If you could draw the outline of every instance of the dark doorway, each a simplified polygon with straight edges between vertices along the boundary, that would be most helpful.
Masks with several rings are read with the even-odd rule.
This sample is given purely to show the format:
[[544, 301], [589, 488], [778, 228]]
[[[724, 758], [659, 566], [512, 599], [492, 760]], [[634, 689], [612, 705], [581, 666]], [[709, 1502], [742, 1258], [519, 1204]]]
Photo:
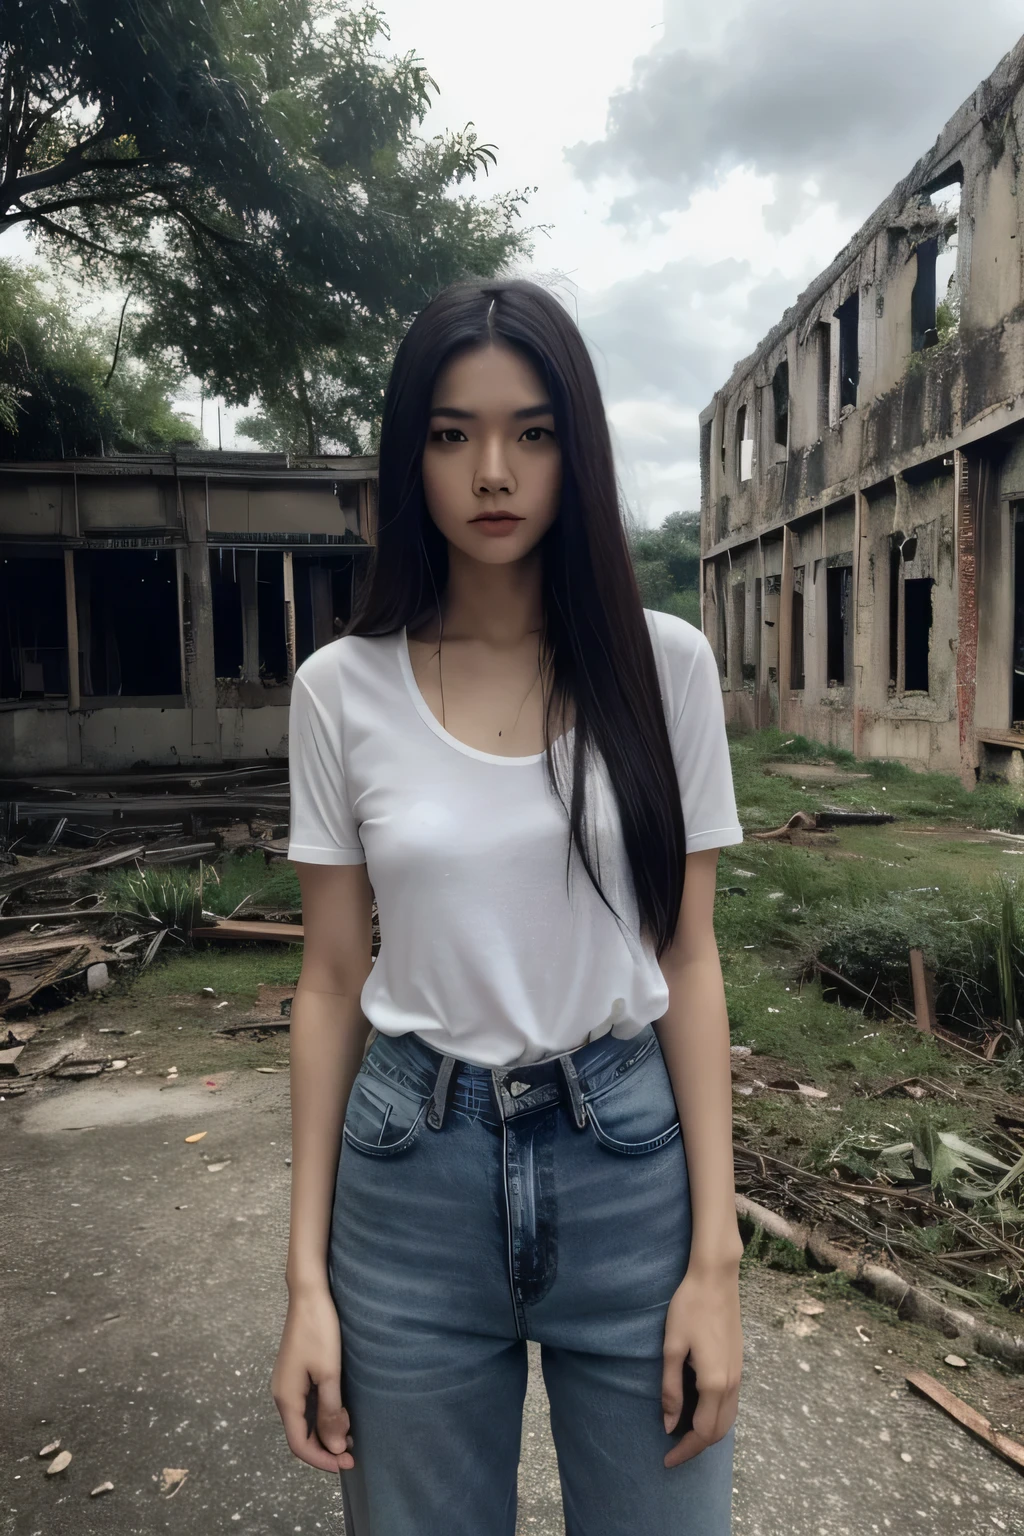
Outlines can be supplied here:
[[231, 548], [219, 548], [210, 552], [215, 672], [217, 677], [234, 679], [241, 676], [244, 656], [242, 590], [239, 574], [237, 552]]
[[937, 237], [921, 242], [916, 248], [917, 272], [911, 300], [912, 348], [915, 352], [938, 342], [936, 326], [936, 269], [938, 246]]
[[7, 699], [30, 698], [67, 695], [67, 618], [63, 556], [58, 550], [54, 556], [0, 556], [0, 697]]
[[74, 557], [81, 668], [81, 693], [88, 697], [129, 697], [174, 696], [182, 693], [176, 559], [172, 550], [77, 550]]
[[904, 578], [904, 635], [905, 651], [904, 662], [905, 674], [904, 691], [929, 691], [929, 647], [932, 622], [932, 578]]
[[789, 378], [788, 361], [782, 361], [775, 370], [772, 383], [774, 423], [774, 439], [776, 444], [784, 447], [788, 446], [789, 423]]
[[357, 562], [363, 567], [364, 557], [348, 554], [294, 555], [294, 581], [296, 616], [296, 635], [297, 665], [311, 653], [339, 635], [351, 617], [358, 580]]
[[792, 597], [791, 626], [790, 688], [795, 690], [803, 689], [805, 685], [804, 612], [804, 588], [805, 566], [794, 567], [793, 576], [794, 580]]
[[284, 594], [283, 555], [280, 551], [258, 551], [256, 557], [256, 574], [260, 677], [265, 682], [287, 683], [288, 674]]
[[828, 567], [826, 574], [827, 642], [827, 681], [829, 685], [845, 685], [847, 681], [847, 669], [851, 632], [852, 588], [852, 566]]
[[890, 536], [889, 547], [889, 587], [888, 600], [889, 622], [889, 685], [893, 688], [898, 687], [899, 645], [899, 588], [902, 562], [901, 547], [904, 537], [901, 532]]
[[831, 326], [827, 322], [821, 322], [816, 326], [818, 371], [817, 423], [819, 435], [823, 434], [830, 426], [830, 400], [832, 361]]
[[856, 407], [859, 381], [859, 292], [855, 291], [839, 308], [835, 313], [839, 323], [839, 405], [841, 409], [848, 405]]
[[1014, 511], [1014, 618], [1012, 664], [1012, 723], [1024, 722], [1024, 504], [1016, 504]]

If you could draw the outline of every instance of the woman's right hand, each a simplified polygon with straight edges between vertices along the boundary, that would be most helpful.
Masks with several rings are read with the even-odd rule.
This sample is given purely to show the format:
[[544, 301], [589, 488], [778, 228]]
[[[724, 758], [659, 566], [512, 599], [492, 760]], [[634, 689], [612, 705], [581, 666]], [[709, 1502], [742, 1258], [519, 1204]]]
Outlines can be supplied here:
[[287, 1442], [294, 1455], [314, 1468], [331, 1472], [354, 1468], [349, 1414], [341, 1402], [341, 1333], [337, 1311], [327, 1284], [320, 1288], [292, 1294], [271, 1383], [272, 1394], [284, 1426]]

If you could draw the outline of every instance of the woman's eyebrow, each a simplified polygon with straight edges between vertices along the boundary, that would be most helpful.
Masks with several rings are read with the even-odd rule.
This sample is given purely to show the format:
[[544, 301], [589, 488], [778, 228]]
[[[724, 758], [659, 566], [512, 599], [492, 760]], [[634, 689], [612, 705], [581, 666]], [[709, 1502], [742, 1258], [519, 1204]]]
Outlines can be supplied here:
[[[519, 408], [512, 413], [515, 419], [525, 419], [538, 416], [553, 415], [553, 410], [551, 404], [546, 402]], [[476, 413], [455, 407], [438, 406], [431, 409], [430, 417], [443, 416], [461, 420], [476, 420]]]

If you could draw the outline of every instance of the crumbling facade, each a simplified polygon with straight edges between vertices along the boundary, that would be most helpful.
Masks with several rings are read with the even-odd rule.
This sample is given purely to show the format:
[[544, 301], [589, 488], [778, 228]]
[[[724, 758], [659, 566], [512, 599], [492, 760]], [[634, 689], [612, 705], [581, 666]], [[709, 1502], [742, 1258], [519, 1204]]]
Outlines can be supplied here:
[[701, 416], [703, 624], [718, 657], [728, 719], [751, 728], [771, 725], [862, 754], [958, 773], [965, 785], [988, 773], [1024, 776], [1024, 195], [1024, 38], [945, 126], [933, 146], [715, 396]]
[[376, 500], [376, 459], [351, 457], [295, 461], [285, 455], [187, 451], [161, 455], [0, 464], [0, 773], [11, 775], [287, 757], [287, 707], [294, 670], [312, 650], [332, 638], [349, 618], [356, 585], [373, 542]]

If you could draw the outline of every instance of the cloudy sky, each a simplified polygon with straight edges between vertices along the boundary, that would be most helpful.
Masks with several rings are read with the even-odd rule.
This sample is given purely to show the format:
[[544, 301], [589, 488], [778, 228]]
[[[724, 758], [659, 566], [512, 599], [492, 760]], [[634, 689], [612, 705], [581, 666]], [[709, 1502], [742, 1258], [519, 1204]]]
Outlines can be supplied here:
[[554, 277], [594, 350], [613, 426], [624, 493], [647, 523], [699, 502], [696, 417], [720, 383], [933, 141], [942, 125], [1024, 31], [1020, 0], [972, 0], [969, 27], [960, 0], [629, 0], [519, 0], [513, 9], [455, 0], [432, 12], [418, 0], [382, 0], [397, 49], [416, 48], [442, 88], [426, 130], [474, 124], [500, 152], [491, 187], [534, 186], [528, 222], [552, 226], [536, 239], [534, 270]]
[[[441, 88], [423, 131], [437, 132], [473, 121], [481, 139], [498, 147], [498, 168], [478, 183], [481, 193], [533, 187], [526, 222], [539, 226], [531, 271], [556, 285], [592, 347], [609, 408], [625, 497], [641, 520], [655, 524], [670, 511], [698, 506], [697, 415], [720, 383], [933, 141], [942, 125], [1024, 31], [1020, 0], [859, 0], [517, 0], [513, 8], [460, 0], [429, 8], [419, 0], [376, 0], [388, 18], [395, 52], [417, 51]], [[224, 446], [242, 446], [225, 414]], [[14, 253], [14, 233], [4, 241], [3, 254]]]

